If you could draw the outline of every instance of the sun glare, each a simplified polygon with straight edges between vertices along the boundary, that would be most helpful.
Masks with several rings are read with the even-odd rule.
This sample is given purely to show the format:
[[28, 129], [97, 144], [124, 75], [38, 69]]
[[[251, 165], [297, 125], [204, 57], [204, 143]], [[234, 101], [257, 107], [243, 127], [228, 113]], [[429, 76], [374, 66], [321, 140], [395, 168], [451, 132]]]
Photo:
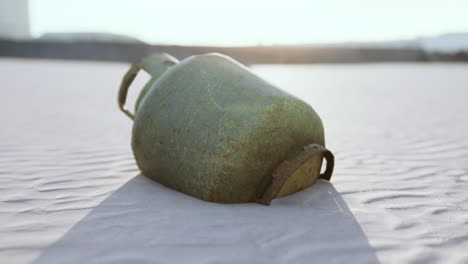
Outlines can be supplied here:
[[354, 41], [366, 41], [408, 38], [468, 30], [468, 2], [455, 0], [443, 1], [378, 1], [362, 0], [340, 1], [336, 0], [326, 1], [258, 1], [238, 0], [229, 2], [209, 0], [201, 1], [151, 1], [147, 0], [123, 1], [94, 1], [90, 0], [74, 1], [46, 0], [30, 0], [31, 27], [33, 35], [38, 36], [47, 32], [102, 32], [129, 35], [150, 43], [193, 45], [225, 45], [230, 46], [247, 45], [297, 44]]

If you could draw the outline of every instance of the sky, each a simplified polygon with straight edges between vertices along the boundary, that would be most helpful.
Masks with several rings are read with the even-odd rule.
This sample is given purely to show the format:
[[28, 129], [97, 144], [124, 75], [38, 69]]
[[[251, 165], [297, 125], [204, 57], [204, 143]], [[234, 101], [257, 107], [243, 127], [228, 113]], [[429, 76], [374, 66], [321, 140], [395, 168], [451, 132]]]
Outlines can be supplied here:
[[308, 0], [266, 1], [244, 0], [227, 1], [217, 0], [193, 0], [189, 1], [173, 0], [158, 1], [148, 0], [29, 0], [31, 31], [35, 37], [47, 32], [105, 32], [132, 36], [153, 44], [206, 45], [217, 45], [232, 46], [330, 43], [354, 41], [377, 41], [415, 38], [455, 32], [468, 32], [468, 0], [396, 0], [390, 1], [368, 0]]

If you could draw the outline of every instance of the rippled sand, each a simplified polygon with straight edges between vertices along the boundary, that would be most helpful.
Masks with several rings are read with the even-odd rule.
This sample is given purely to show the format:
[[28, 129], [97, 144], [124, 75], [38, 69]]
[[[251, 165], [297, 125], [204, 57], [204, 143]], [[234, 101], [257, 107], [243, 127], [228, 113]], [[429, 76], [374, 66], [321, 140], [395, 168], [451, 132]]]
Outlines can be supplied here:
[[[254, 66], [253, 70], [268, 80], [309, 102], [321, 116], [326, 128], [327, 145], [336, 155], [336, 167], [332, 182], [320, 182], [311, 188], [291, 196], [275, 200], [270, 207], [253, 204], [229, 205], [206, 203], [168, 189], [140, 175], [135, 165], [129, 145], [131, 121], [116, 109], [116, 90], [128, 65], [116, 63], [103, 63], [0, 59], [1, 97], [0, 128], [0, 262], [7, 263], [360, 263], [468, 263], [468, 64], [382, 64], [291, 66]], [[143, 86], [142, 79], [135, 86]]]

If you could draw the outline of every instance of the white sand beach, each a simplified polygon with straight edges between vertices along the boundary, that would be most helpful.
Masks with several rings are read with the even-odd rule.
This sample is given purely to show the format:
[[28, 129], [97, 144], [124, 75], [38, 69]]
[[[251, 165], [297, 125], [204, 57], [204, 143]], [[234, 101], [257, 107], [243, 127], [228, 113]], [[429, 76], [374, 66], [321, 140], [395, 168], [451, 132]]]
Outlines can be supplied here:
[[[253, 71], [273, 83], [308, 102], [322, 118], [326, 131], [327, 147], [336, 154], [336, 168], [331, 182], [322, 181], [310, 188], [290, 196], [274, 200], [269, 207], [257, 204], [224, 205], [204, 202], [169, 189], [141, 175], [136, 166], [130, 147], [131, 121], [118, 110], [116, 94], [121, 78], [130, 65], [119, 63], [11, 59], [1, 58], [0, 66], [0, 263], [356, 263], [468, 263], [468, 64], [405, 64], [267, 65], [252, 66]], [[133, 87], [143, 87], [143, 79]]]

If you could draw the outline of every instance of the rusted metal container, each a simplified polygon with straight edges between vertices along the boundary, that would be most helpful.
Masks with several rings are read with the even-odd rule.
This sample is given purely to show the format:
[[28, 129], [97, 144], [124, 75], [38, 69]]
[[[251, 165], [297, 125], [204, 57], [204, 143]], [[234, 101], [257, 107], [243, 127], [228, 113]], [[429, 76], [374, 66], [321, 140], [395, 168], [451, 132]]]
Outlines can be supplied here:
[[[123, 79], [118, 100], [121, 110], [134, 120], [132, 139], [132, 148], [138, 165], [143, 174], [173, 189], [210, 202], [233, 203], [256, 202], [267, 205], [276, 197], [286, 196], [311, 186], [319, 178], [329, 180], [333, 170], [334, 159], [332, 153], [325, 148], [324, 130], [321, 119], [308, 104], [267, 82], [233, 59], [219, 54], [209, 54], [193, 56], [180, 62], [168, 54], [155, 54], [135, 63]], [[138, 98], [134, 115], [124, 107], [128, 88], [140, 68], [153, 76]], [[327, 161], [325, 172], [320, 174], [323, 158]]]

